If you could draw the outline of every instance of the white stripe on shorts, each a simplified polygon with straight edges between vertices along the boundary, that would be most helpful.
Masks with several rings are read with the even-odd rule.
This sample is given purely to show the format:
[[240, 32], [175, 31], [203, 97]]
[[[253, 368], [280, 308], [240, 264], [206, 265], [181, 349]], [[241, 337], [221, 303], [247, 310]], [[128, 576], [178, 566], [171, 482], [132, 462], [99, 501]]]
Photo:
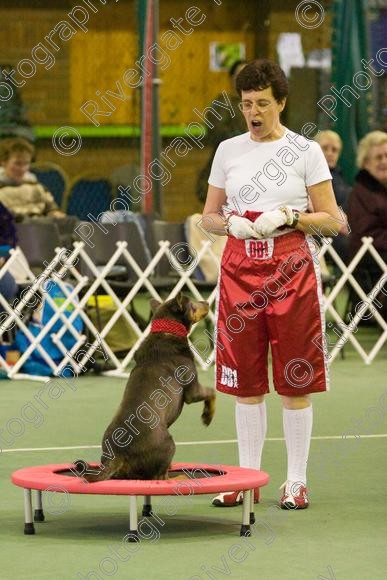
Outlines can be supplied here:
[[330, 384], [328, 358], [324, 343], [325, 339], [325, 331], [326, 329], [325, 324], [324, 303], [324, 299], [322, 291], [321, 269], [319, 260], [315, 260], [316, 252], [316, 246], [312, 236], [310, 234], [306, 234], [305, 236], [311, 255], [315, 273], [316, 279], [317, 291], [320, 313], [323, 347], [323, 351], [325, 374], [326, 390], [329, 391], [330, 389]]

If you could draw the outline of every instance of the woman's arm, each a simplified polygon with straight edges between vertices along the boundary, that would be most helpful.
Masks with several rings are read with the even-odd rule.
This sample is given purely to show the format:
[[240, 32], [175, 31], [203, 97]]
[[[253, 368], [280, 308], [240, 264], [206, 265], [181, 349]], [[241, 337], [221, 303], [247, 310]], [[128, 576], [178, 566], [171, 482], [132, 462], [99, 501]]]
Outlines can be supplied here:
[[296, 229], [311, 234], [317, 234], [330, 236], [340, 234], [348, 234], [348, 225], [346, 216], [343, 211], [338, 208], [332, 186], [331, 180], [327, 180], [307, 188], [314, 209], [314, 213], [301, 213]]
[[224, 189], [209, 185], [207, 195], [205, 206], [203, 212], [203, 216], [201, 224], [204, 229], [216, 235], [226, 235], [224, 219], [222, 208], [226, 203], [226, 195]]

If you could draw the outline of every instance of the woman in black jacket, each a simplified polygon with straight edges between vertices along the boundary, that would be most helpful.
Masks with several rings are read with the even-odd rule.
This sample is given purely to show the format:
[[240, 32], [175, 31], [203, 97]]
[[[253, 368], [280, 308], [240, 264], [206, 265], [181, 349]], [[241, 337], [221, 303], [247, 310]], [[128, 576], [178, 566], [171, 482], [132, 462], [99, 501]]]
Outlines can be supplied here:
[[[329, 130], [325, 130], [320, 132], [316, 135], [315, 139], [319, 144], [327, 161], [332, 177], [332, 185], [337, 204], [346, 214], [348, 210], [348, 201], [351, 188], [349, 184], [345, 181], [338, 163], [339, 158], [342, 150], [342, 141], [340, 137], [336, 132]], [[332, 240], [332, 245], [345, 264], [348, 263], [349, 254], [348, 247], [348, 236], [343, 234], [339, 234]]]

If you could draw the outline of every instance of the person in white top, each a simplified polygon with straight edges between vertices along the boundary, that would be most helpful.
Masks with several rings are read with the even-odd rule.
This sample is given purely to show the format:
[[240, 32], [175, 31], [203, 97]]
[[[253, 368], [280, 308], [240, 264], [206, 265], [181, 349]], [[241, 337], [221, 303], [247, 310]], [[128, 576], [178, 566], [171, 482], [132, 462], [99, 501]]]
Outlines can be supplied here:
[[[266, 408], [264, 397], [269, 392], [268, 371], [268, 349], [271, 348], [274, 388], [282, 398], [284, 431], [287, 450], [288, 470], [280, 505], [285, 509], [303, 509], [309, 506], [306, 484], [306, 470], [312, 427], [311, 393], [328, 391], [327, 359], [325, 350], [321, 284], [316, 247], [310, 234], [333, 236], [347, 227], [336, 204], [329, 169], [319, 145], [289, 130], [281, 124], [280, 115], [285, 106], [288, 93], [288, 84], [285, 74], [276, 63], [262, 59], [248, 63], [238, 75], [235, 85], [241, 98], [240, 107], [247, 125], [247, 132], [222, 142], [217, 149], [212, 166], [202, 224], [210, 232], [228, 237], [222, 261], [218, 287], [216, 342], [216, 389], [236, 396], [236, 423], [240, 466], [259, 469], [266, 431]], [[219, 494], [211, 503], [220, 507], [240, 504], [244, 499], [241, 491]], [[309, 195], [314, 209], [313, 213], [307, 212]], [[259, 490], [255, 490], [254, 501], [259, 501]]]

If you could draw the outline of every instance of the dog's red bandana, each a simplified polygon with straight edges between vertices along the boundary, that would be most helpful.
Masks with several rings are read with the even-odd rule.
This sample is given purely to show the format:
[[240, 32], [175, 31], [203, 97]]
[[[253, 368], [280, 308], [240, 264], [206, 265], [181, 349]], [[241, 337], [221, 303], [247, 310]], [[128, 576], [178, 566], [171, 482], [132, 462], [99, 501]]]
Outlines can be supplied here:
[[151, 324], [151, 333], [168, 333], [183, 337], [185, 337], [188, 335], [188, 331], [185, 326], [181, 323], [177, 321], [168, 319], [154, 319]]

